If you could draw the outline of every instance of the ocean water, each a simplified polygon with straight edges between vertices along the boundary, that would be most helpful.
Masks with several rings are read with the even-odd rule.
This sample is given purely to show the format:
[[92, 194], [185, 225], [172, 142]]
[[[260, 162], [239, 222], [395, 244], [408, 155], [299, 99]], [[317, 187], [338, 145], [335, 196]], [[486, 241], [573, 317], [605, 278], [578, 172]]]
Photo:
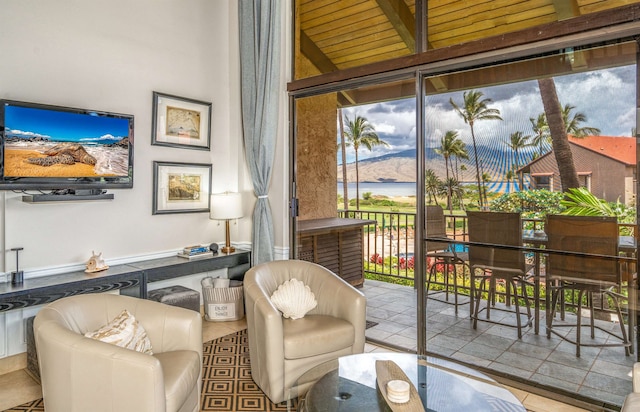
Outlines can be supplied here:
[[[362, 194], [366, 192], [370, 192], [374, 195], [382, 195], [390, 197], [399, 196], [416, 196], [416, 183], [374, 183], [360, 182], [359, 187], [360, 196], [362, 199]], [[356, 192], [356, 184], [350, 182], [347, 184], [348, 194], [349, 198], [355, 198]], [[339, 195], [343, 195], [343, 186], [342, 182], [337, 182], [337, 192]]]

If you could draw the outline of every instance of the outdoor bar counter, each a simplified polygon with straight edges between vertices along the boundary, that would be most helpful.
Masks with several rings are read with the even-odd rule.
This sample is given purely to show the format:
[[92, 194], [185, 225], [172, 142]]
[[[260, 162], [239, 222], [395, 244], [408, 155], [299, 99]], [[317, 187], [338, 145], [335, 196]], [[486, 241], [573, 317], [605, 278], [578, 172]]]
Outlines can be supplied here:
[[347, 282], [356, 287], [361, 287], [364, 282], [363, 253], [363, 227], [367, 225], [377, 223], [373, 220], [340, 218], [320, 218], [322, 219], [299, 220], [297, 226], [297, 232], [299, 236], [298, 253], [299, 259], [313, 262], [322, 265], [337, 274]]

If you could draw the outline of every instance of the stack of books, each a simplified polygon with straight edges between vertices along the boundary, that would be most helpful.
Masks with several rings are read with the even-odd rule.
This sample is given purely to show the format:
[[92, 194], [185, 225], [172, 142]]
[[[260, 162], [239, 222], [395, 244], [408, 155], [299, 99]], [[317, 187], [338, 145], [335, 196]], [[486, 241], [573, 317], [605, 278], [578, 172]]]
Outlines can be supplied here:
[[189, 259], [213, 256], [213, 254], [210, 250], [208, 245], [195, 245], [193, 246], [188, 246], [183, 248], [182, 252], [178, 252], [178, 256]]

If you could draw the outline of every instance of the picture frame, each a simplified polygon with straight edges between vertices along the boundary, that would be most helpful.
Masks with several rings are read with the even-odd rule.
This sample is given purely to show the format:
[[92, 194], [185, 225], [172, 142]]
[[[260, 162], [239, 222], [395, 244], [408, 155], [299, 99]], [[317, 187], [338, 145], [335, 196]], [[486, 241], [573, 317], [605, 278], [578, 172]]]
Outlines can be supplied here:
[[154, 91], [153, 96], [152, 133], [152, 145], [201, 150], [210, 150], [211, 120], [212, 103], [188, 98], [165, 94]]
[[210, 204], [212, 164], [171, 162], [153, 161], [153, 195], [152, 214], [193, 213], [210, 212]]

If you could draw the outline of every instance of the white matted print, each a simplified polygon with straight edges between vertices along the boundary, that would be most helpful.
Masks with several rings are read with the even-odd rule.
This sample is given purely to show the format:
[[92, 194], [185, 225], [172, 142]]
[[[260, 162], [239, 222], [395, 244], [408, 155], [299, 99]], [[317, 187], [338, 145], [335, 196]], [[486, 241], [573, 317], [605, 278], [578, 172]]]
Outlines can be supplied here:
[[211, 118], [212, 103], [181, 97], [168, 95], [153, 91], [153, 110], [152, 145], [166, 146], [202, 150], [210, 150]]
[[164, 162], [154, 161], [153, 166], [154, 185], [153, 214], [182, 213], [209, 212], [210, 208], [211, 178], [212, 164]]

